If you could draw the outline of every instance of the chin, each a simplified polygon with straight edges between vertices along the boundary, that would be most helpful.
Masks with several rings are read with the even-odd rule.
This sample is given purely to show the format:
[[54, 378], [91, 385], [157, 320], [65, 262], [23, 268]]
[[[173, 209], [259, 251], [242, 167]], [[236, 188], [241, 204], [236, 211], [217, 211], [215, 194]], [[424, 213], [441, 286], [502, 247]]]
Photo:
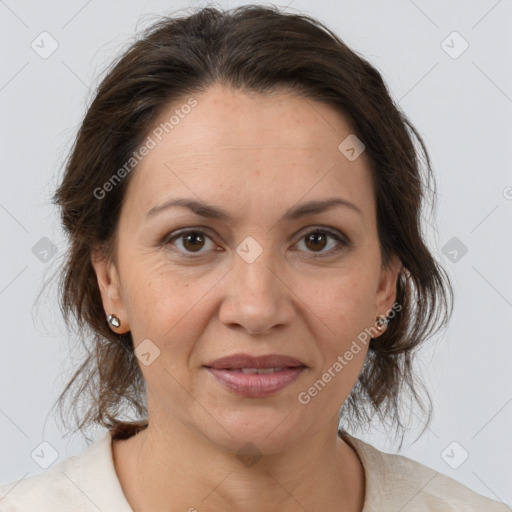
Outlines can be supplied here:
[[278, 410], [274, 408], [266, 411], [264, 406], [254, 406], [253, 410], [248, 408], [245, 413], [239, 410], [230, 415], [225, 413], [213, 431], [209, 429], [204, 435], [214, 443], [234, 453], [238, 453], [241, 448], [247, 445], [252, 445], [263, 453], [277, 453], [296, 443], [300, 443], [301, 430], [297, 421], [297, 416], [283, 409]]

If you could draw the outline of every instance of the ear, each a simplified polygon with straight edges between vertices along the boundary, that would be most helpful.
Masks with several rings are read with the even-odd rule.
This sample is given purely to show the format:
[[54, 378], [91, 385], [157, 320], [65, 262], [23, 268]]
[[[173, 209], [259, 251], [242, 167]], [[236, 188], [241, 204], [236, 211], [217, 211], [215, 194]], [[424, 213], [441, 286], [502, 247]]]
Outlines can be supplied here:
[[396, 300], [396, 286], [399, 274], [403, 267], [400, 259], [397, 255], [393, 255], [387, 267], [382, 269], [376, 294], [375, 305], [375, 318], [382, 314], [384, 315], [388, 315]]
[[121, 289], [118, 271], [115, 265], [105, 254], [101, 249], [94, 249], [91, 253], [91, 262], [95, 271], [99, 288], [101, 295], [106, 318], [111, 314], [115, 314], [120, 319], [120, 327], [116, 328], [110, 326], [110, 328], [119, 334], [124, 334], [130, 330], [128, 318]]

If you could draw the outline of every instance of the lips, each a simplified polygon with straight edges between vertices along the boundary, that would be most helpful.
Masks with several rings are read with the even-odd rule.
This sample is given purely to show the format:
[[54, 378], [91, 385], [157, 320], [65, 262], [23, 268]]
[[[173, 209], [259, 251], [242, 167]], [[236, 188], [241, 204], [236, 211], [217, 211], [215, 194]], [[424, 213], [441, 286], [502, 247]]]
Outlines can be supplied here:
[[230, 356], [224, 357], [213, 361], [205, 365], [207, 368], [230, 370], [243, 369], [257, 369], [288, 368], [307, 367], [301, 360], [288, 356], [276, 354], [272, 354], [261, 356], [251, 356], [247, 354], [235, 354]]
[[302, 361], [288, 356], [273, 354], [257, 357], [244, 354], [237, 354], [216, 360], [203, 367], [225, 388], [236, 394], [249, 398], [261, 398], [273, 395], [285, 388], [300, 377], [307, 367]]

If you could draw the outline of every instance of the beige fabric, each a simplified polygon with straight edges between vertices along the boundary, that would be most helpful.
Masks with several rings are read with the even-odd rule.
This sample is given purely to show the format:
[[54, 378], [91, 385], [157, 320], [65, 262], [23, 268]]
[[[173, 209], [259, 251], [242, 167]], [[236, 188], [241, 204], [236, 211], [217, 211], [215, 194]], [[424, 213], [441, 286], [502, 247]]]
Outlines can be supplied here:
[[[0, 512], [79, 512], [133, 512], [125, 498], [113, 464], [112, 453], [112, 431], [106, 431], [99, 439], [83, 450], [81, 454], [69, 457], [57, 465], [40, 474], [0, 486]], [[456, 512], [512, 512], [512, 508], [479, 495], [456, 481], [404, 456], [387, 454], [356, 438], [350, 436], [345, 438], [355, 449], [363, 463], [366, 479], [365, 502], [363, 512], [422, 512], [429, 511]]]

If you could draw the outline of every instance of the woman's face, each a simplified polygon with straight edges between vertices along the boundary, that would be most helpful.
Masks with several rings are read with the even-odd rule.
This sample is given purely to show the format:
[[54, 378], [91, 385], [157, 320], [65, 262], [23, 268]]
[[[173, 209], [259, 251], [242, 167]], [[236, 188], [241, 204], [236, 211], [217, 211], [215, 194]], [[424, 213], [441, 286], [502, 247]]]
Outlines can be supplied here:
[[[112, 264], [93, 256], [106, 314], [115, 313], [121, 320], [120, 334], [130, 329], [146, 384], [150, 423], [164, 432], [166, 426], [197, 435], [233, 451], [251, 441], [261, 452], [274, 452], [337, 427], [337, 413], [355, 384], [367, 354], [367, 346], [357, 336], [375, 325], [376, 316], [389, 310], [394, 304], [398, 266], [382, 270], [369, 161], [365, 153], [342, 152], [338, 147], [353, 132], [346, 120], [329, 106], [283, 91], [271, 96], [242, 94], [218, 85], [195, 97], [198, 103], [165, 134], [139, 163], [127, 188], [117, 232], [117, 263]], [[297, 359], [304, 367], [282, 370], [272, 375], [255, 375], [228, 368], [217, 373], [206, 367], [215, 360], [236, 354], [256, 357], [275, 354]], [[184, 206], [164, 206], [176, 198], [201, 205], [204, 216]], [[154, 127], [166, 122], [182, 106], [177, 104], [165, 111]], [[333, 199], [345, 201], [323, 208], [302, 208], [313, 201], [320, 203]], [[292, 365], [278, 360], [272, 367]], [[231, 387], [223, 379], [236, 381]]]

